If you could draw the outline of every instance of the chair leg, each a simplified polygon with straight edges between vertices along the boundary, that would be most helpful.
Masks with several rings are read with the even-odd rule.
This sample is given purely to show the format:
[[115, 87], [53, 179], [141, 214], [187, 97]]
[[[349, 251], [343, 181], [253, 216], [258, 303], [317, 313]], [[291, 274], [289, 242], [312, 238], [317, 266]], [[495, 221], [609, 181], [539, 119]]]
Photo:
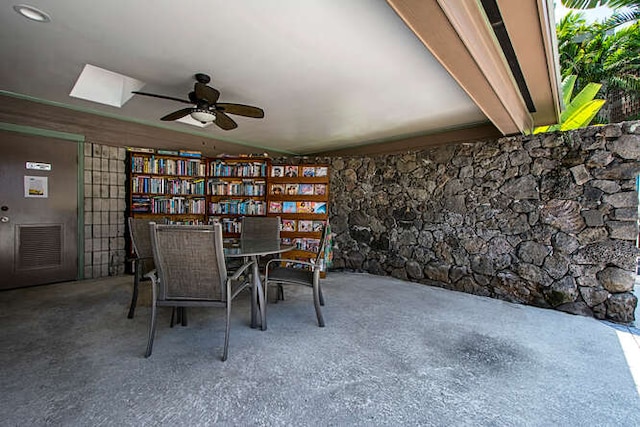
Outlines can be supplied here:
[[277, 295], [277, 299], [284, 301], [284, 289], [282, 285], [280, 284], [278, 284]]
[[228, 351], [230, 331], [231, 304], [231, 300], [227, 300], [226, 307], [226, 324], [225, 337], [224, 348], [223, 352], [222, 361], [226, 361], [228, 356]]
[[134, 263], [135, 272], [134, 273], [134, 283], [133, 288], [132, 297], [129, 310], [127, 317], [131, 320], [134, 316], [135, 308], [136, 308], [139, 289], [140, 278], [141, 274], [140, 267], [140, 263], [137, 259]]
[[180, 310], [180, 317], [181, 325], [184, 327], [188, 326], [188, 322], [187, 313], [188, 312], [187, 307], [181, 307]]
[[317, 277], [313, 284], [313, 292], [314, 304], [316, 312], [319, 327], [324, 327], [325, 325], [323, 316], [321, 310], [320, 296], [321, 290], [320, 292], [320, 287]]
[[324, 307], [325, 303], [322, 290], [322, 286], [319, 284], [318, 283], [319, 293], [319, 302], [322, 307], [323, 305]]
[[157, 309], [156, 304], [156, 292], [154, 284], [153, 289], [150, 323], [149, 334], [147, 348], [145, 354], [145, 358], [151, 357], [152, 349], [155, 335], [156, 331], [156, 313]]
[[172, 307], [172, 311], [170, 323], [170, 327], [173, 328], [176, 323], [179, 322], [178, 317], [179, 317], [178, 308], [179, 307]]

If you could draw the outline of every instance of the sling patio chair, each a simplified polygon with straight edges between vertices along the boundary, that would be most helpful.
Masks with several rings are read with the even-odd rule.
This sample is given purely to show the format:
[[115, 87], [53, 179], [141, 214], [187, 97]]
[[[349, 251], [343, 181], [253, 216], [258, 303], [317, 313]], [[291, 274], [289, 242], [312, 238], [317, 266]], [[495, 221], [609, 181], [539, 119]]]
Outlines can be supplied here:
[[156, 269], [146, 275], [152, 280], [152, 301], [148, 343], [145, 357], [151, 356], [156, 330], [157, 306], [185, 307], [217, 306], [226, 308], [226, 323], [224, 347], [222, 361], [227, 360], [230, 329], [231, 303], [242, 290], [251, 285], [251, 282], [238, 280], [253, 263], [246, 263], [230, 277], [227, 272], [223, 250], [222, 228], [219, 223], [205, 226], [187, 225], [163, 225], [150, 223], [151, 242]]
[[[324, 299], [320, 279], [322, 263], [325, 253], [325, 246], [327, 238], [328, 228], [325, 224], [323, 228], [321, 240], [315, 260], [305, 261], [292, 259], [278, 258], [269, 260], [266, 265], [264, 282], [265, 292], [265, 296], [268, 296], [268, 290], [270, 285], [277, 285], [279, 299], [284, 299], [283, 285], [301, 285], [311, 287], [313, 291], [313, 298], [318, 324], [320, 327], [324, 327], [325, 323], [321, 310], [321, 306], [324, 306]], [[266, 297], [264, 301], [269, 301]]]

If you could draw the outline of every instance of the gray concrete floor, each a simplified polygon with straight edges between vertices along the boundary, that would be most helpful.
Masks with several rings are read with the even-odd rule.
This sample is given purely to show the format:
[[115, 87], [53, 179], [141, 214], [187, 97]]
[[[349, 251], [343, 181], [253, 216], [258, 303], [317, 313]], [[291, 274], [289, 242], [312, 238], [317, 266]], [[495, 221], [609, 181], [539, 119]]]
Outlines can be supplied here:
[[143, 358], [146, 341], [149, 293], [144, 283], [141, 304], [133, 321], [126, 318], [132, 280], [131, 276], [60, 284], [0, 293], [0, 424], [9, 426], [48, 425], [297, 425], [374, 425], [611, 426], [640, 426], [640, 389], [629, 362], [640, 348], [638, 329], [618, 326], [590, 319], [366, 274], [331, 273], [324, 282], [326, 328], [317, 328], [309, 288], [287, 289], [287, 301], [269, 305], [267, 332], [249, 328], [249, 299], [243, 296], [233, 308], [229, 361], [220, 362], [223, 340], [223, 309], [191, 309], [189, 326], [168, 328], [170, 309], [161, 310], [154, 352], [150, 359]]

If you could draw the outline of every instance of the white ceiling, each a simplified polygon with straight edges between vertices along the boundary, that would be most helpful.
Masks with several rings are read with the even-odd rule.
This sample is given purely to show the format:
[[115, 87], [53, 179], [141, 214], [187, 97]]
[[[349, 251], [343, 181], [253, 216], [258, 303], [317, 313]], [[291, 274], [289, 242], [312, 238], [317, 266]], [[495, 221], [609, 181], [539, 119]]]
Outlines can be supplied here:
[[[0, 90], [185, 131], [205, 134], [214, 138], [246, 144], [259, 148], [302, 154], [353, 146], [465, 126], [487, 121], [486, 117], [406, 26], [384, 0], [163, 0], [53, 1], [35, 0], [27, 3], [48, 13], [52, 18], [51, 23], [36, 23], [19, 16], [11, 7], [18, 2], [4, 0], [0, 9]], [[263, 120], [232, 116], [240, 126], [227, 132], [213, 126], [202, 129], [179, 123], [160, 122], [159, 118], [187, 105], [172, 101], [134, 95], [121, 109], [74, 98], [68, 95], [86, 63], [132, 77], [146, 83], [142, 91], [184, 98], [193, 88], [195, 72], [211, 74], [211, 85], [221, 92], [220, 101], [260, 106], [266, 112]]]

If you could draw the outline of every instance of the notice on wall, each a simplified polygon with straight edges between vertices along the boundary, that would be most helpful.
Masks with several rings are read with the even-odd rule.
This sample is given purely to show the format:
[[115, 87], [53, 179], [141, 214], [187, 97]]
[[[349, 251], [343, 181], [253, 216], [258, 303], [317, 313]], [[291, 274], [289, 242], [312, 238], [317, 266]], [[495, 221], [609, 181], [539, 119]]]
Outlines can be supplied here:
[[48, 177], [40, 176], [24, 176], [24, 197], [35, 198], [48, 198]]

